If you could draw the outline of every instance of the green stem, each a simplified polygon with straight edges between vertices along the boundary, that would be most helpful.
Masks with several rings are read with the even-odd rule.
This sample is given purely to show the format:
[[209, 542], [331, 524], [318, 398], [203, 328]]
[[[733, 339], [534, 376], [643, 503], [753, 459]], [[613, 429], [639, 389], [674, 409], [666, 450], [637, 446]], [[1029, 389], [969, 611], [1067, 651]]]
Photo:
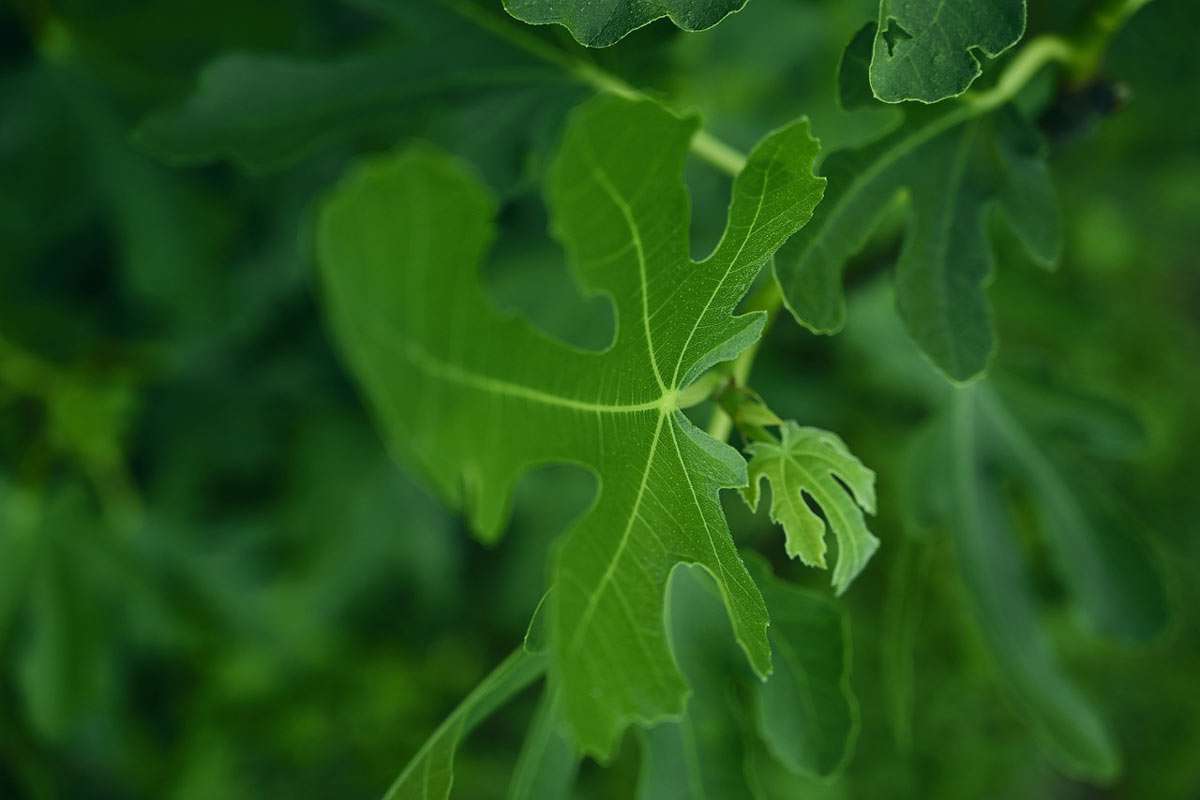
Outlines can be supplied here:
[[[442, 4], [465, 19], [535, 57], [552, 64], [559, 66], [582, 83], [600, 92], [610, 93], [632, 100], [648, 99], [646, 94], [591, 62], [573, 55], [548, 43], [507, 18], [486, 10], [466, 0], [439, 0]], [[690, 143], [691, 152], [702, 160], [733, 177], [739, 174], [746, 161], [746, 155], [705, 131], [700, 129]]]
[[1089, 79], [1097, 73], [1114, 37], [1135, 13], [1152, 0], [1108, 0], [1091, 17], [1089, 29], [1078, 39], [1077, 52], [1072, 71], [1072, 79], [1077, 83], [1081, 83]]
[[[732, 365], [731, 379], [735, 386], [745, 386], [747, 382], [757, 355], [765, 339], [766, 331], [770, 329], [782, 306], [782, 294], [773, 273], [747, 303], [746, 312], [763, 311], [768, 316], [764, 325], [764, 334], [738, 356]], [[733, 419], [719, 406], [714, 410], [707, 427], [708, 434], [719, 441], [725, 441], [732, 431]]]
[[[1088, 30], [1074, 41], [1059, 36], [1043, 35], [1027, 42], [1008, 64], [993, 87], [983, 92], [967, 93], [958, 109], [941, 117], [922, 132], [922, 138], [931, 138], [949, 128], [995, 109], [1011, 101], [1043, 68], [1052, 63], [1066, 64], [1076, 82], [1094, 75], [1113, 36], [1133, 14], [1151, 0], [1109, 0], [1094, 16]], [[632, 99], [645, 99], [647, 95], [619, 78], [591, 63], [550, 44], [504, 17], [485, 10], [467, 0], [439, 0], [446, 6], [466, 19], [536, 57], [559, 66], [585, 84], [601, 91]], [[690, 143], [692, 154], [735, 178], [746, 164], [746, 155], [704, 130], [699, 130]], [[748, 310], [765, 310], [769, 316], [763, 330], [768, 330], [782, 306], [782, 295], [773, 276], [748, 304]], [[732, 380], [741, 387], [746, 384], [762, 341], [761, 336], [759, 341], [741, 354], [732, 367]], [[708, 426], [708, 433], [719, 440], [726, 440], [732, 431], [732, 421], [724, 411], [717, 407]]]
[[974, 112], [973, 116], [993, 110], [1012, 100], [1044, 67], [1051, 63], [1072, 64], [1078, 59], [1077, 47], [1065, 39], [1054, 35], [1043, 35], [1032, 40], [1021, 49], [1001, 74], [995, 86], [982, 93], [969, 93], [965, 96], [966, 106]]

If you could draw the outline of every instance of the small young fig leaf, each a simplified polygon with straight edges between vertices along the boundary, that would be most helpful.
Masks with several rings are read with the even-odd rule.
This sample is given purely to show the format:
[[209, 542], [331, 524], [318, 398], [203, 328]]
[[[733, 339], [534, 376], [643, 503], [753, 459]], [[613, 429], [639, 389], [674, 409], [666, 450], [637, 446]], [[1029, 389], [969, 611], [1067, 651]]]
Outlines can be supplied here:
[[784, 127], [760, 142], [735, 180], [727, 230], [711, 255], [699, 264], [689, 257], [688, 198], [681, 174], [697, 121], [677, 117], [654, 103], [601, 96], [574, 112], [550, 177], [549, 198], [554, 228], [584, 289], [611, 297], [619, 324], [613, 344], [601, 353], [573, 348], [493, 308], [478, 277], [479, 264], [494, 236], [494, 201], [456, 161], [425, 148], [373, 160], [349, 176], [324, 206], [317, 239], [332, 329], [397, 455], [421, 468], [449, 503], [464, 508], [481, 539], [494, 542], [506, 522], [512, 487], [533, 465], [561, 462], [584, 465], [600, 477], [599, 497], [556, 550], [548, 612], [552, 683], [562, 692], [564, 715], [584, 753], [606, 758], [627, 724], [681, 713], [687, 689], [671, 655], [664, 627], [664, 592], [671, 569], [680, 562], [701, 564], [716, 577], [739, 641], [758, 674], [770, 672], [766, 606], [737, 554], [719, 503], [718, 491], [746, 485], [745, 461], [734, 449], [703, 434], [679, 410], [680, 393], [714, 364], [734, 357], [761, 335], [763, 314], [732, 315], [766, 259], [812, 215], [825, 183], [811, 174], [818, 147], [804, 120]]
[[[758, 507], [761, 480], [770, 482], [772, 494], [770, 518], [785, 529], [787, 555], [813, 567], [825, 568], [827, 523], [838, 541], [838, 555], [832, 584], [840, 595], [865, 566], [878, 547], [879, 541], [867, 528], [862, 512], [875, 513], [874, 473], [853, 456], [840, 437], [826, 431], [802, 426], [787, 420], [781, 429], [781, 442], [756, 441], [750, 444], [749, 486], [741, 493], [752, 510]], [[825, 521], [809, 507], [805, 497], [812, 499], [825, 513]]]

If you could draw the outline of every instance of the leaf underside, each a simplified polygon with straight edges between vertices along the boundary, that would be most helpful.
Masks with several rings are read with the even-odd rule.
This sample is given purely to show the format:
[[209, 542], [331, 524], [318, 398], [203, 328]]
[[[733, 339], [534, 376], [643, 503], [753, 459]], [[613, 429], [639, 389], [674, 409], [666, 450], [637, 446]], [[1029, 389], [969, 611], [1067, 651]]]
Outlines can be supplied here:
[[825, 184], [810, 171], [818, 149], [803, 120], [769, 135], [757, 146], [734, 184], [727, 231], [711, 256], [698, 264], [689, 258], [688, 200], [681, 172], [696, 120], [677, 118], [655, 104], [600, 96], [574, 112], [551, 174], [548, 196], [555, 231], [583, 288], [610, 297], [619, 323], [613, 343], [601, 353], [572, 348], [493, 308], [480, 285], [478, 267], [494, 236], [494, 205], [487, 192], [452, 159], [422, 148], [368, 162], [345, 181], [324, 206], [317, 240], [328, 314], [338, 341], [399, 458], [418, 466], [451, 504], [464, 508], [480, 538], [492, 542], [506, 523], [510, 492], [520, 475], [537, 465], [558, 461], [586, 466], [600, 479], [596, 501], [555, 552], [549, 613], [552, 680], [562, 693], [564, 715], [584, 752], [605, 758], [627, 723], [681, 713], [687, 689], [671, 655], [664, 627], [664, 592], [671, 569], [679, 562], [700, 564], [716, 578], [738, 639], [758, 674], [770, 671], [766, 608], [735, 550], [717, 497], [720, 489], [746, 485], [746, 464], [735, 450], [697, 430], [676, 407], [677, 393], [715, 363], [732, 358], [761, 334], [763, 315], [731, 315], [768, 256], [810, 217]]

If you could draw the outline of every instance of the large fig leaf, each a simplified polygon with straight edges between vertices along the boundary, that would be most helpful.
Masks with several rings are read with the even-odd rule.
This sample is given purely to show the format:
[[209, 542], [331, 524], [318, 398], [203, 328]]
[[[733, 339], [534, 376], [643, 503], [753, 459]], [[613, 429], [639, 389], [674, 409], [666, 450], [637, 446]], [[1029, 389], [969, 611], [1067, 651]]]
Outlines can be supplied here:
[[761, 314], [731, 315], [766, 259], [810, 217], [824, 186], [811, 172], [818, 147], [801, 121], [765, 137], [735, 181], [727, 231], [711, 255], [698, 264], [689, 257], [689, 210], [681, 170], [697, 122], [676, 117], [655, 104], [600, 96], [574, 113], [552, 172], [548, 193], [554, 228], [584, 289], [611, 297], [619, 324], [613, 343], [603, 353], [572, 348], [493, 308], [480, 285], [478, 267], [494, 235], [494, 203], [482, 186], [454, 160], [422, 148], [378, 159], [357, 169], [329, 199], [321, 216], [318, 245], [328, 311], [339, 344], [399, 457], [419, 467], [449, 502], [465, 509], [481, 540], [494, 541], [504, 527], [512, 488], [522, 474], [539, 463], [562, 462], [584, 465], [599, 478], [598, 498], [556, 551], [549, 608], [552, 682], [562, 691], [564, 714], [584, 752], [605, 757], [631, 720], [651, 721], [682, 712], [687, 688], [671, 656], [663, 623], [665, 586], [671, 569], [679, 562], [702, 564], [716, 579], [739, 641], [758, 674], [770, 672], [766, 608], [735, 549], [718, 501], [719, 489], [746, 485], [746, 464], [736, 451], [695, 428], [679, 410], [680, 392], [712, 365], [731, 358], [758, 338], [765, 320]]

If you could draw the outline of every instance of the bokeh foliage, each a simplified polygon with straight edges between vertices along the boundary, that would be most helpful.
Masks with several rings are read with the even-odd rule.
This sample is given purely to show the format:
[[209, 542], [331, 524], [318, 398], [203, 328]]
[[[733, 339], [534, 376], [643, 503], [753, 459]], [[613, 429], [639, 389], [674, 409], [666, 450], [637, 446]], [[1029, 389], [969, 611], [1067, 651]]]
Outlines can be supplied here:
[[[547, 231], [541, 188], [566, 112], [590, 91], [425, 1], [302, 2], [17, 0], [0, 8], [0, 668], [0, 798], [378, 797], [451, 709], [519, 642], [542, 595], [551, 543], [590, 504], [595, 484], [582, 470], [552, 466], [522, 479], [504, 542], [487, 548], [389, 453], [333, 347], [319, 301], [312, 237], [317, 201], [357, 159], [421, 139], [463, 157], [502, 199], [498, 247], [486, 273], [491, 298], [580, 347], [606, 343], [614, 321], [604, 302], [579, 296]], [[886, 217], [847, 266], [847, 326], [838, 337], [816, 337], [782, 317], [756, 360], [752, 384], [781, 416], [838, 432], [878, 477], [877, 558], [836, 605], [849, 618], [857, 748], [840, 777], [813, 785], [775, 767], [760, 770], [761, 789], [836, 797], [1194, 797], [1200, 790], [1200, 465], [1200, 266], [1195, 246], [1200, 199], [1200, 65], [1191, 0], [1154, 0], [1116, 37], [1099, 71], [1083, 86], [1035, 80], [1022, 101], [1044, 133], [1066, 241], [1058, 271], [1044, 272], [1001, 224], [990, 231], [998, 267], [987, 291], [999, 340], [987, 384], [1078, 498], [1093, 530], [1111, 532], [1110, 569], [1121, 572], [1120, 546], [1152, 552], [1156, 575], [1120, 574], [1137, 616], [1099, 619], [1101, 638], [1079, 620], [1078, 589], [1051, 537], [1027, 466], [981, 470], [1025, 571], [1018, 609], [1111, 736], [1111, 775], [1100, 790], [1074, 779], [1014, 696], [958, 527], [937, 491], [959, 478], [944, 454], [947, 382], [916, 353], [895, 316], [891, 270], [902, 243], [902, 216]], [[745, 150], [770, 130], [805, 113], [828, 150], [866, 146], [895, 124], [894, 109], [847, 110], [838, 105], [834, 79], [844, 46], [879, 9], [872, 0], [756, 0], [706, 33], [683, 33], [665, 20], [635, 31], [610, 50], [583, 51], [554, 26], [528, 31], [704, 118], [706, 128]], [[529, 726], [546, 713], [528, 691], [483, 725], [459, 753], [454, 787], [462, 798], [502, 796]], [[582, 764], [578, 797], [654, 796], [641, 736], [626, 736], [612, 765]], [[739, 543], [769, 556], [778, 575], [828, 597], [827, 578], [785, 561], [780, 532], [727, 491], [726, 512]], [[698, 161], [688, 166], [694, 254], [708, 253], [723, 227], [730, 182]], [[1102, 2], [1031, 0], [1028, 33], [1076, 30]], [[728, 632], [711, 624], [721, 641], [697, 641], [688, 676], [726, 656]], [[268, 120], [260, 143], [224, 126], [249, 104]], [[674, 628], [682, 648], [695, 627], [682, 615]], [[772, 760], [750, 747], [747, 762]]]

